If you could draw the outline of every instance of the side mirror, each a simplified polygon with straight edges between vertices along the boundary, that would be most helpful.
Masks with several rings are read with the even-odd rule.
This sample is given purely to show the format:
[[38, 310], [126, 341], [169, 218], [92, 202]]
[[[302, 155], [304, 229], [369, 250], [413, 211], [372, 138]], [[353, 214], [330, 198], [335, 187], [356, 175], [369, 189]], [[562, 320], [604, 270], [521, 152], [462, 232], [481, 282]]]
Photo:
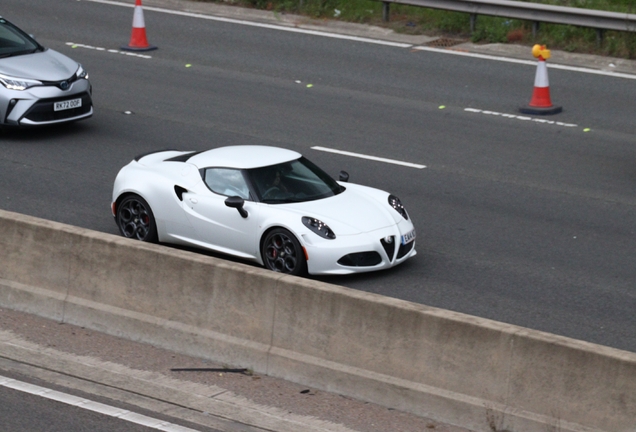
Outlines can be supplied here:
[[343, 182], [348, 182], [349, 178], [349, 174], [345, 171], [340, 171], [339, 176], [339, 180]]
[[236, 208], [241, 216], [244, 218], [248, 218], [248, 212], [243, 208], [244, 204], [244, 199], [238, 196], [231, 196], [233, 197], [228, 197], [225, 201], [225, 205], [231, 208]]

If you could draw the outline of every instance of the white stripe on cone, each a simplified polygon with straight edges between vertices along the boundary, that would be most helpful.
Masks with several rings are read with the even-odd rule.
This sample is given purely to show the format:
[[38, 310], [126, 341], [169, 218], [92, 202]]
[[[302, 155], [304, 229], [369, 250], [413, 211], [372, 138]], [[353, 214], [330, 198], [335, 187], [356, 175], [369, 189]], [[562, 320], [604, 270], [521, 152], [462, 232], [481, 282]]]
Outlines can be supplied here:
[[547, 66], [545, 61], [540, 60], [538, 63], [535, 78], [535, 82], [534, 87], [549, 87], [549, 82], [547, 70]]
[[134, 9], [133, 24], [132, 26], [136, 28], [145, 28], [145, 24], [144, 20], [143, 11], [142, 7], [137, 5]]

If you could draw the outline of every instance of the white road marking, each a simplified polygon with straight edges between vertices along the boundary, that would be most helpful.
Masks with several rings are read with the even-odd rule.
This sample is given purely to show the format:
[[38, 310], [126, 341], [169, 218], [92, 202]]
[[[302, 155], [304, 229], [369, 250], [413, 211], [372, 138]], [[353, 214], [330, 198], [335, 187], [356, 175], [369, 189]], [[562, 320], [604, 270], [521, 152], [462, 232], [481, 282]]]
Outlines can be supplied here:
[[149, 59], [153, 58], [148, 55], [133, 52], [123, 51], [112, 49], [108, 49], [101, 47], [96, 47], [79, 43], [70, 42], [66, 42], [66, 45], [70, 46], [73, 48], [77, 47], [94, 50], [100, 51], [104, 51], [112, 53], [116, 53], [131, 56]]
[[[524, 60], [512, 58], [461, 51], [453, 49], [445, 49], [402, 43], [374, 39], [299, 28], [234, 19], [196, 13], [144, 6], [146, 10], [169, 14], [237, 24], [283, 31], [347, 40], [404, 48], [454, 55], [535, 66], [537, 61], [531, 60]], [[551, 68], [598, 75], [620, 78], [631, 79], [636, 79], [636, 75], [630, 74], [557, 64], [551, 62], [549, 66]], [[84, 0], [96, 3], [133, 8], [133, 4], [125, 3], [109, 0]]]
[[[283, 31], [341, 39], [363, 42], [395, 47], [406, 48], [412, 47], [412, 44], [394, 42], [376, 39], [345, 35], [306, 29], [248, 21], [222, 17], [197, 13], [165, 9], [161, 8], [143, 6], [144, 10], [152, 11], [169, 14], [209, 20], [250, 26]], [[108, 0], [85, 0], [97, 3], [127, 7], [133, 7], [134, 5]]]
[[150, 428], [168, 432], [197, 432], [196, 430], [188, 428], [126, 410], [85, 399], [43, 387], [0, 376], [0, 385], [8, 388], [35, 395], [99, 413], [107, 416], [119, 418], [123, 420]]
[[576, 124], [567, 123], [539, 118], [524, 116], [517, 115], [515, 114], [501, 113], [493, 111], [485, 110], [470, 108], [465, 108], [464, 111], [468, 112], [484, 114], [485, 115], [501, 116], [502, 117], [525, 121], [531, 121], [539, 123], [561, 126], [566, 127], [578, 127], [578, 125]]
[[411, 49], [422, 51], [434, 52], [439, 53], [446, 54], [491, 60], [513, 63], [536, 66], [537, 61], [525, 60], [510, 58], [484, 54], [474, 53], [469, 52], [450, 49], [437, 48], [424, 46], [415, 46]]
[[345, 151], [344, 151], [317, 146], [315, 146], [310, 149], [326, 152], [339, 154], [349, 156], [365, 159], [377, 161], [386, 163], [398, 165], [405, 166], [418, 169], [423, 169], [427, 167], [424, 165], [417, 164], [406, 162], [390, 159], [383, 158], [367, 155]]
[[[512, 63], [536, 66], [538, 61], [534, 60], [526, 60], [482, 54], [450, 49], [444, 49], [422, 46], [413, 46], [412, 49], [416, 50], [433, 52], [461, 56], [491, 60]], [[551, 69], [557, 69], [584, 73], [600, 75], [621, 78], [632, 79], [636, 79], [636, 75], [623, 73], [571, 66], [553, 63], [552, 62], [547, 66]]]

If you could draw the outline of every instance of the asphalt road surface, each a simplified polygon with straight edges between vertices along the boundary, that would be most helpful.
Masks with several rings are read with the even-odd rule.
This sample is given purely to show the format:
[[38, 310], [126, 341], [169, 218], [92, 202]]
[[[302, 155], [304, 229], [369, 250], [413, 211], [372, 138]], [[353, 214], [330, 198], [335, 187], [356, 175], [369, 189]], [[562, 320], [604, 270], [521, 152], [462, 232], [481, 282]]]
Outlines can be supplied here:
[[0, 384], [0, 413], [1, 427], [3, 431], [49, 431], [80, 432], [84, 431], [97, 432], [150, 432], [160, 430], [175, 432], [220, 432], [220, 431], [199, 425], [194, 425], [162, 415], [157, 418], [157, 414], [136, 407], [71, 390], [17, 374], [3, 373], [0, 382], [10, 381], [11, 388]]
[[[518, 107], [529, 103], [536, 68], [528, 49], [530, 65], [287, 31], [154, 10], [148, 0], [144, 12], [148, 38], [159, 49], [144, 56], [113, 53], [129, 42], [132, 8], [95, 1], [31, 0], [27, 9], [21, 0], [3, 0], [2, 15], [36, 36], [41, 43], [77, 59], [89, 72], [94, 88], [95, 115], [92, 119], [72, 125], [38, 130], [4, 130], [0, 135], [0, 208], [114, 234], [118, 233], [109, 211], [112, 183], [119, 168], [141, 152], [166, 148], [198, 150], [229, 144], [276, 145], [298, 150], [336, 176], [340, 169], [348, 170], [352, 181], [391, 191], [402, 199], [417, 227], [417, 257], [390, 271], [354, 276], [320, 278], [327, 282], [536, 329], [636, 352], [634, 223], [636, 172], [635, 80], [550, 67], [551, 99], [565, 110], [543, 122], [519, 118]], [[315, 150], [315, 146], [423, 165], [423, 169]]]

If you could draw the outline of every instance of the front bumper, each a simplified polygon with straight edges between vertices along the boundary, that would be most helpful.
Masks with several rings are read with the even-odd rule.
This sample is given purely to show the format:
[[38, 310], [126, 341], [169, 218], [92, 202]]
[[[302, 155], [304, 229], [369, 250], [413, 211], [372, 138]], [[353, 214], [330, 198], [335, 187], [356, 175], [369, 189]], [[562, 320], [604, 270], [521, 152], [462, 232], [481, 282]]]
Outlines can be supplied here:
[[[9, 90], [2, 88], [0, 94], [0, 124], [15, 126], [37, 126], [76, 121], [88, 118], [93, 116], [92, 87], [89, 81], [85, 79], [81, 79], [72, 83], [71, 87], [66, 91], [54, 86], [37, 86], [23, 91]], [[55, 102], [65, 101], [80, 98], [82, 102], [80, 107], [55, 112], [53, 108]]]
[[[302, 242], [306, 249], [308, 258], [308, 273], [316, 275], [336, 275], [376, 271], [393, 267], [416, 255], [415, 239], [405, 245], [401, 245], [400, 238], [414, 229], [411, 221], [402, 221], [400, 224], [371, 232], [348, 236], [340, 236], [333, 240], [326, 240], [318, 238], [315, 234], [302, 234]], [[391, 243], [383, 240], [384, 239], [392, 239]]]

